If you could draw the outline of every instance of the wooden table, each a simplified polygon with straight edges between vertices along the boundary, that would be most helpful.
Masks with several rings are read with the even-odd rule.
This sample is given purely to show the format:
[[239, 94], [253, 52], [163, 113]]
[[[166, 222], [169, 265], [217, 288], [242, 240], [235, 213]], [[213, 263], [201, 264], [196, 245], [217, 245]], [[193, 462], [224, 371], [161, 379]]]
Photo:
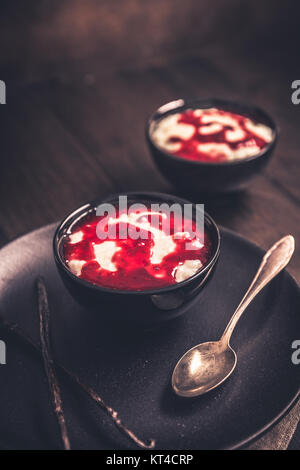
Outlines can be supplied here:
[[[217, 222], [240, 233], [266, 249], [283, 235], [291, 233], [300, 241], [299, 186], [300, 108], [291, 103], [291, 82], [296, 79], [295, 72], [283, 66], [284, 57], [269, 56], [267, 61], [253, 57], [223, 57], [221, 53], [211, 51], [201, 57], [191, 55], [168, 60], [160, 60], [141, 66], [123, 66], [112, 73], [105, 72], [96, 61], [84, 62], [58, 68], [56, 73], [41, 80], [24, 83], [7, 82], [7, 105], [0, 107], [1, 164], [0, 179], [0, 241], [4, 243], [27, 231], [60, 219], [71, 210], [86, 201], [104, 196], [109, 193], [130, 190], [158, 190], [177, 194], [177, 190], [164, 180], [154, 165], [145, 144], [144, 127], [146, 118], [158, 105], [180, 96], [234, 98], [261, 106], [273, 116], [280, 129], [280, 137], [273, 159], [264, 173], [256, 179], [246, 192], [212, 200], [199, 200], [193, 195], [194, 202], [204, 202], [208, 211]], [[288, 270], [300, 281], [300, 251], [297, 247], [296, 253]], [[300, 429], [291, 446], [300, 448]]]

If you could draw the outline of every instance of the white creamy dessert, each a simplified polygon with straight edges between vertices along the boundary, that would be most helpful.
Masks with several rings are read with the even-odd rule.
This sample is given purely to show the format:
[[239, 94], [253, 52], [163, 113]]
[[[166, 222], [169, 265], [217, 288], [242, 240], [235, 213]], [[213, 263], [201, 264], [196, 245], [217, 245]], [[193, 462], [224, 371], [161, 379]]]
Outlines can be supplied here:
[[[64, 252], [66, 263], [71, 272], [77, 276], [90, 281], [111, 287], [142, 290], [146, 288], [153, 288], [181, 282], [196, 274], [204, 265], [210, 255], [210, 241], [206, 238], [205, 246], [197, 235], [195, 236], [193, 221], [176, 216], [148, 209], [136, 211], [123, 212], [115, 216], [97, 217], [96, 214], [85, 223], [78, 224], [66, 238], [65, 248]], [[120, 232], [126, 226], [126, 233]]]
[[[177, 232], [173, 235], [166, 235], [164, 231], [152, 226], [148, 220], [148, 215], [161, 215], [161, 213], [154, 213], [148, 211], [144, 213], [137, 213], [123, 214], [117, 218], [109, 218], [109, 224], [111, 225], [123, 222], [127, 223], [139, 229], [151, 232], [153, 241], [150, 257], [150, 262], [153, 266], [161, 264], [164, 258], [176, 249], [176, 245], [173, 239], [184, 238], [189, 238], [190, 234], [186, 232]], [[117, 272], [116, 264], [113, 261], [115, 254], [121, 250], [115, 241], [109, 241], [104, 241], [98, 244], [93, 242], [94, 260], [98, 263], [101, 268], [111, 272]], [[176, 282], [180, 282], [192, 276], [199, 270], [202, 265], [201, 260], [187, 260], [183, 263], [178, 265], [174, 270], [174, 275]], [[86, 265], [86, 260], [73, 259], [68, 262], [69, 269], [76, 275], [80, 277], [82, 269]], [[83, 232], [80, 230], [69, 235], [69, 244], [75, 244], [83, 240]], [[192, 242], [200, 250], [203, 246], [200, 241], [197, 239]], [[161, 273], [159, 273], [153, 275], [159, 277]]]
[[153, 142], [160, 148], [168, 153], [181, 157], [193, 160], [204, 161], [224, 161], [241, 159], [253, 156], [257, 154], [273, 140], [273, 130], [269, 127], [262, 123], [254, 122], [249, 117], [214, 108], [206, 109], [189, 109], [181, 113], [170, 114], [154, 123], [150, 131]]

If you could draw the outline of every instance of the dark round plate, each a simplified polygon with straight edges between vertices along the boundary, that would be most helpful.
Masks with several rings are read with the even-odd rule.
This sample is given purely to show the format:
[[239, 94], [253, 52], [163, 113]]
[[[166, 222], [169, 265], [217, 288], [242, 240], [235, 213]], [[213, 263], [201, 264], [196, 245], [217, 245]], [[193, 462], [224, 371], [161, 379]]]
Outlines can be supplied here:
[[[206, 395], [195, 399], [178, 398], [171, 390], [170, 381], [172, 371], [178, 359], [187, 349], [200, 342], [218, 339], [258, 267], [263, 251], [245, 239], [222, 228], [222, 249], [215, 275], [197, 303], [188, 314], [158, 330], [140, 333], [133, 331], [108, 331], [99, 316], [91, 315], [76, 304], [64, 288], [54, 265], [51, 242], [55, 226], [51, 225], [26, 235], [0, 250], [0, 314], [17, 323], [38, 343], [39, 341], [35, 283], [36, 276], [41, 273], [46, 280], [52, 317], [52, 336], [57, 359], [100, 393], [107, 403], [116, 409], [123, 421], [143, 439], [156, 438], [158, 449], [207, 449], [236, 448], [255, 438], [278, 420], [287, 410], [299, 395], [300, 369], [291, 362], [291, 343], [298, 338], [300, 329], [300, 292], [295, 280], [286, 272], [281, 273], [251, 304], [240, 321], [232, 338], [232, 345], [238, 353], [238, 365], [233, 375], [222, 386]], [[4, 448], [60, 448], [60, 441], [57, 424], [50, 405], [48, 388], [41, 361], [10, 334], [0, 329], [0, 338], [7, 343], [7, 365], [0, 365], [0, 446]], [[65, 378], [61, 377], [64, 405], [72, 447], [79, 449], [129, 449], [135, 447], [116, 428], [101, 410]]]

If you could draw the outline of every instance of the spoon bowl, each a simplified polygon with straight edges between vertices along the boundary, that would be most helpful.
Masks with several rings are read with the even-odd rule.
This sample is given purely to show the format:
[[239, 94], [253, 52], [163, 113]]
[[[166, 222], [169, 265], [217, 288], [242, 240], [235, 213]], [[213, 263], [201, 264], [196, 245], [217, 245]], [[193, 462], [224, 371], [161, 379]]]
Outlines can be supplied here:
[[189, 350], [185, 354], [177, 364], [172, 375], [172, 386], [177, 395], [185, 397], [199, 396], [215, 388], [227, 379], [234, 369], [237, 362], [237, 357], [235, 351], [227, 344], [219, 341], [217, 342], [211, 342], [203, 343]]

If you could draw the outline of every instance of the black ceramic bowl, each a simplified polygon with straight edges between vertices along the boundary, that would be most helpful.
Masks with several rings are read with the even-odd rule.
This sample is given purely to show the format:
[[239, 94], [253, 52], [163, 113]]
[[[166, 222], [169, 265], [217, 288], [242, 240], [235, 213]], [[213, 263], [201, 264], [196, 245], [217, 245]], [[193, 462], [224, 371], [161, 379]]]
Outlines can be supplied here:
[[[239, 190], [245, 188], [257, 174], [261, 172], [269, 160], [275, 147], [278, 132], [273, 121], [265, 112], [258, 108], [234, 102], [227, 101], [219, 99], [197, 100], [187, 100], [179, 99], [162, 106], [151, 116], [146, 125], [146, 139], [150, 149], [151, 154], [157, 166], [165, 177], [175, 185], [190, 192], [201, 193], [222, 193]], [[154, 128], [158, 121], [171, 114], [185, 111], [187, 109], [203, 109], [213, 107], [237, 113], [244, 115], [270, 127], [273, 131], [273, 139], [262, 151], [253, 156], [233, 161], [228, 161], [213, 163], [190, 160], [173, 155], [166, 152], [157, 146], [153, 141], [151, 137]]]
[[[55, 261], [62, 279], [72, 296], [89, 310], [95, 312], [106, 320], [110, 320], [114, 323], [119, 322], [132, 322], [144, 325], [153, 325], [179, 316], [188, 310], [208, 281], [212, 276], [220, 252], [220, 234], [217, 226], [210, 216], [205, 213], [205, 227], [210, 237], [212, 244], [212, 254], [207, 264], [193, 276], [177, 284], [153, 290], [137, 291], [118, 290], [95, 285], [74, 275], [67, 266], [62, 253], [63, 242], [72, 224], [92, 211], [101, 203], [106, 202], [117, 204], [119, 194], [103, 200], [86, 204], [74, 211], [61, 222], [54, 235], [53, 245]], [[144, 203], [165, 202], [171, 204], [175, 202], [182, 204], [190, 202], [170, 195], [155, 193], [128, 193], [128, 203], [133, 202]], [[193, 204], [193, 211], [200, 210]]]

